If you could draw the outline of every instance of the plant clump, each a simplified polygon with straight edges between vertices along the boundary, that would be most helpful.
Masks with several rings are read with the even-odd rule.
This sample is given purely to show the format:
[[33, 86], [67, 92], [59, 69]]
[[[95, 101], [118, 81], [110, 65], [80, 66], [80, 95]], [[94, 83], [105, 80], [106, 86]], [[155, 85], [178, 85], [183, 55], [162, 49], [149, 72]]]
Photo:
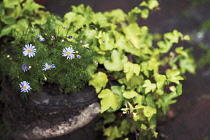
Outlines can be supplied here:
[[[24, 28], [13, 28], [7, 33], [15, 39], [8, 44], [5, 44], [1, 52], [1, 65], [3, 73], [9, 77], [16, 89], [23, 92], [40, 91], [45, 84], [55, 84], [59, 86], [60, 91], [68, 93], [80, 88], [86, 83], [94, 87], [100, 101], [102, 118], [101, 123], [97, 128], [110, 140], [121, 138], [127, 138], [130, 133], [135, 133], [137, 139], [150, 139], [157, 136], [156, 128], [159, 117], [167, 113], [170, 105], [176, 102], [176, 98], [182, 94], [182, 84], [180, 81], [185, 79], [184, 75], [186, 72], [195, 73], [195, 67], [194, 60], [190, 52], [191, 50], [178, 42], [190, 41], [189, 35], [184, 35], [176, 30], [158, 36], [150, 33], [148, 26], [140, 26], [137, 22], [139, 16], [144, 19], [149, 16], [150, 11], [158, 9], [159, 3], [155, 0], [149, 0], [141, 3], [126, 14], [120, 9], [104, 12], [95, 13], [89, 6], [85, 7], [84, 5], [72, 6], [72, 11], [65, 14], [63, 19], [53, 15], [46, 15], [46, 20], [41, 20], [43, 23], [31, 22], [21, 22]], [[18, 23], [10, 26], [16, 27]], [[3, 29], [4, 33], [2, 36], [7, 32]]]
[[[5, 67], [3, 71], [12, 81], [14, 87], [18, 88], [19, 83], [24, 83], [28, 85], [30, 84], [31, 88], [24, 89], [25, 86], [21, 86], [21, 92], [37, 91], [41, 90], [43, 85], [56, 84], [59, 88], [61, 93], [65, 93], [74, 92], [83, 87], [91, 77], [87, 71], [87, 67], [91, 64], [93, 64], [93, 50], [88, 45], [81, 41], [75, 36], [69, 39], [69, 35], [75, 34], [74, 30], [77, 30], [73, 27], [65, 28], [60, 24], [54, 24], [53, 21], [60, 21], [59, 17], [53, 16], [48, 17], [47, 22], [39, 27], [37, 26], [29, 26], [21, 35], [21, 32], [14, 31], [12, 32], [18, 36], [15, 36], [15, 40], [5, 45], [2, 49], [2, 61], [1, 65]], [[61, 29], [61, 31], [57, 30]]]

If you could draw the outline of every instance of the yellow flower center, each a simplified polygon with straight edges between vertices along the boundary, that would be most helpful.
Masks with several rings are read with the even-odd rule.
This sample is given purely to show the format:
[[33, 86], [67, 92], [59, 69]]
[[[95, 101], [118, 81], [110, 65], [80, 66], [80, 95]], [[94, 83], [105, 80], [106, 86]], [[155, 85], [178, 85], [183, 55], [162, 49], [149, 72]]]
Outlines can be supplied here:
[[52, 67], [48, 65], [47, 68], [48, 68]]
[[66, 52], [67, 55], [71, 55], [71, 53], [70, 52]]
[[23, 89], [27, 89], [27, 86], [23, 86]]
[[29, 49], [28, 52], [29, 53], [31, 53], [33, 51]]

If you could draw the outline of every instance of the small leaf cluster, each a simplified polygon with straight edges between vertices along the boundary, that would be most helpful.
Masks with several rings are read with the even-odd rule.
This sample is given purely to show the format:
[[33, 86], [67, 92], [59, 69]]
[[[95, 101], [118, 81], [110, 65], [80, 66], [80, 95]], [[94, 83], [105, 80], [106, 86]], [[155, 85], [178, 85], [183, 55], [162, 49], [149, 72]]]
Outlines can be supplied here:
[[46, 17], [50, 15], [50, 13], [39, 9], [42, 8], [44, 9], [44, 6], [42, 6], [34, 2], [34, 0], [26, 0], [28, 1], [20, 0], [4, 0], [0, 2], [0, 19], [1, 17], [0, 24], [1, 30], [0, 37], [7, 35], [13, 36], [14, 37], [16, 36], [13, 31], [16, 31], [16, 33], [23, 33], [28, 27], [28, 26], [32, 24], [33, 25], [42, 24], [46, 22]]

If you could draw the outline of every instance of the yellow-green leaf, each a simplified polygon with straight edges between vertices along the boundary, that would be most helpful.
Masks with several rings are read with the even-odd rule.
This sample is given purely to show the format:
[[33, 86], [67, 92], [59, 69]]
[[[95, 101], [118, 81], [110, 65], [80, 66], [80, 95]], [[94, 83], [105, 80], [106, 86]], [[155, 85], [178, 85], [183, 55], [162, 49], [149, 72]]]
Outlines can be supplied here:
[[105, 130], [104, 135], [107, 136], [107, 140], [113, 140], [117, 138], [121, 138], [122, 137], [118, 127], [116, 126], [111, 126], [106, 129]]
[[153, 92], [156, 88], [156, 84], [150, 82], [152, 81], [148, 80], [145, 80], [143, 87], [145, 87], [145, 94], [149, 93], [151, 90]]
[[89, 85], [91, 85], [95, 87], [96, 89], [97, 94], [101, 89], [105, 87], [108, 81], [107, 75], [106, 74], [102, 72], [97, 72], [99, 73], [94, 73], [96, 74], [92, 75], [92, 80], [89, 81]]
[[100, 100], [101, 106], [101, 113], [102, 113], [110, 108], [111, 108], [115, 110], [117, 109], [119, 100], [118, 95], [114, 93], [109, 89], [105, 89], [103, 90], [99, 93], [98, 98], [101, 98], [101, 102]]
[[141, 17], [145, 19], [148, 18], [149, 14], [149, 10], [147, 9], [143, 9], [141, 13]]
[[157, 7], [159, 6], [159, 4], [157, 0], [149, 0], [148, 3], [148, 7], [151, 11], [152, 10]]
[[164, 38], [167, 39], [172, 43], [178, 43], [179, 39], [179, 38], [182, 34], [176, 30], [173, 30], [173, 32], [166, 33], [164, 34]]
[[156, 108], [151, 107], [149, 106], [145, 106], [144, 108], [144, 112], [143, 110], [145, 116], [148, 118], [149, 121], [153, 115], [157, 113], [157, 112]]
[[168, 69], [166, 72], [166, 74], [169, 81], [170, 79], [170, 81], [175, 83], [178, 84], [180, 83], [179, 80], [184, 80], [184, 78], [180, 76], [180, 71], [176, 70], [174, 70]]
[[140, 65], [131, 63], [132, 62], [126, 62], [124, 65], [124, 73], [126, 73], [126, 80], [128, 81], [132, 78], [133, 74], [137, 74], [135, 75], [138, 76], [140, 72]]
[[156, 84], [158, 89], [162, 88], [166, 79], [166, 76], [164, 75], [156, 74], [155, 77], [155, 79], [157, 83]]
[[169, 88], [172, 92], [176, 91], [176, 87], [174, 86], [170, 86]]
[[138, 95], [139, 94], [135, 91], [134, 90], [130, 91], [124, 91], [123, 96], [128, 99], [130, 99]]
[[125, 62], [127, 62], [128, 59], [127, 58], [124, 54], [122, 54], [116, 50], [113, 50], [111, 56], [111, 61], [107, 60], [104, 62], [104, 65], [107, 70], [114, 71], [119, 71], [123, 69], [123, 66]]

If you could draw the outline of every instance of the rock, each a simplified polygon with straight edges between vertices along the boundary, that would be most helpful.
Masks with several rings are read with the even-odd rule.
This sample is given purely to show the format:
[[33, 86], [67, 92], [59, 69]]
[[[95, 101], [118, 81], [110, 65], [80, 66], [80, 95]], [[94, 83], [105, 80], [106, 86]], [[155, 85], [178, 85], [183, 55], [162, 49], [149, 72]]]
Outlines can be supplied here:
[[3, 117], [5, 123], [7, 128], [10, 132], [10, 139], [22, 140], [25, 139], [31, 140], [46, 139], [61, 136], [72, 132], [86, 125], [94, 119], [98, 115], [100, 111], [100, 107], [97, 96], [93, 87], [87, 86], [82, 89], [77, 93], [71, 93], [67, 95], [60, 94], [54, 95], [50, 93], [43, 92], [39, 93], [32, 93], [27, 100], [20, 97], [20, 93], [16, 92], [12, 90], [11, 86], [6, 78], [3, 78], [1, 85], [4, 94], [6, 98], [6, 105]]

